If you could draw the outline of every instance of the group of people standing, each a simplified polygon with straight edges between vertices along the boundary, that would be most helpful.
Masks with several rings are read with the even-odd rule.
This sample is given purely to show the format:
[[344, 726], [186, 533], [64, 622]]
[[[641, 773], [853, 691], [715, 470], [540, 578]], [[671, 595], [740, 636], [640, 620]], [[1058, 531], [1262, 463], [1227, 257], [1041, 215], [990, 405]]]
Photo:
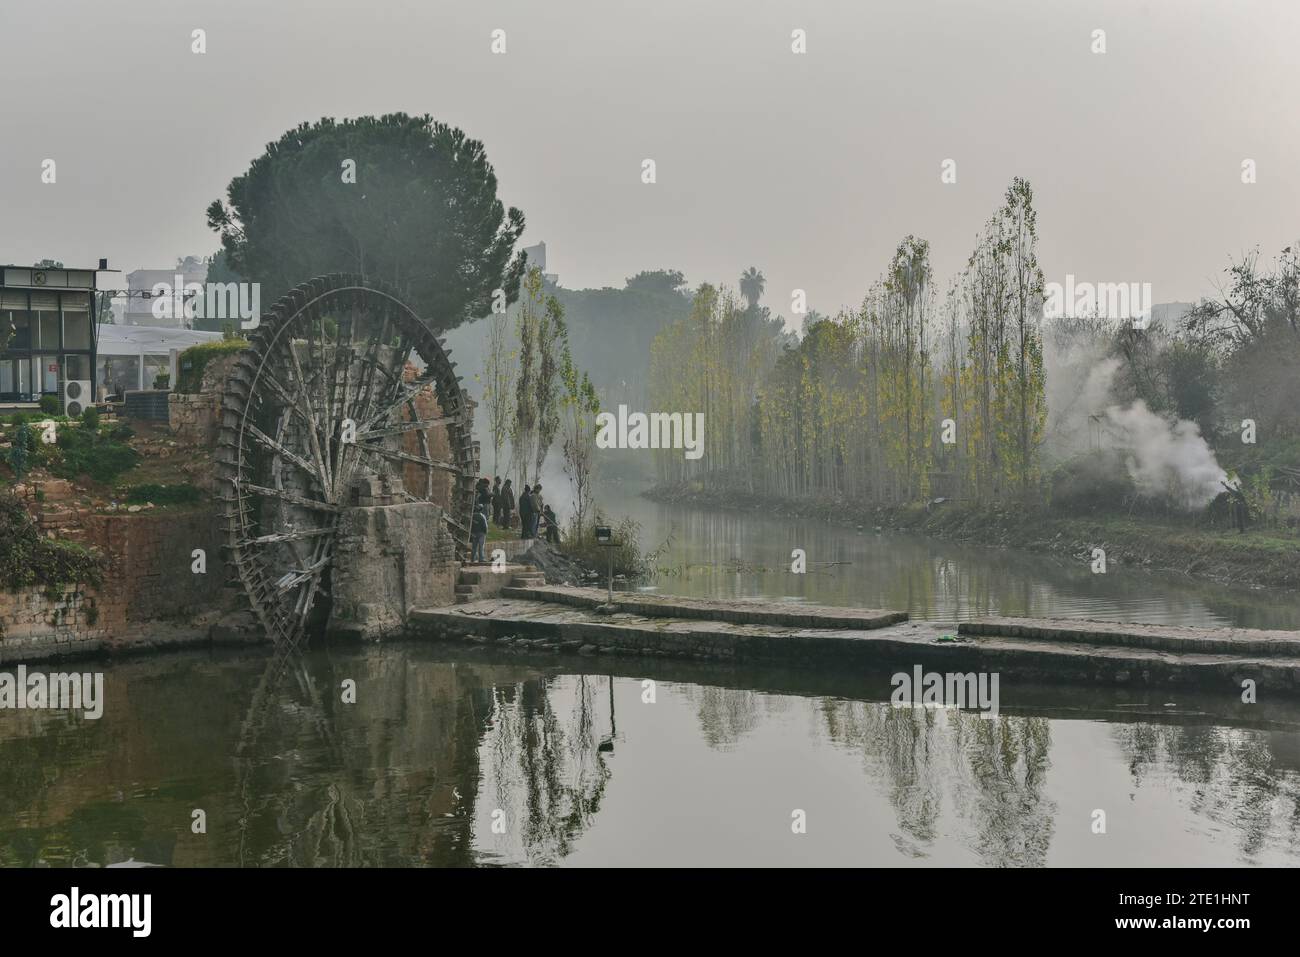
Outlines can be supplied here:
[[558, 520], [553, 510], [544, 502], [541, 482], [532, 487], [525, 485], [517, 501], [511, 479], [507, 478], [503, 483], [498, 475], [492, 484], [486, 477], [480, 478], [476, 486], [474, 514], [471, 527], [472, 562], [484, 562], [484, 545], [488, 529], [488, 510], [491, 509], [491, 522], [501, 528], [513, 528], [517, 506], [521, 539], [538, 538], [539, 526], [545, 521], [544, 536], [548, 543], [559, 544]]

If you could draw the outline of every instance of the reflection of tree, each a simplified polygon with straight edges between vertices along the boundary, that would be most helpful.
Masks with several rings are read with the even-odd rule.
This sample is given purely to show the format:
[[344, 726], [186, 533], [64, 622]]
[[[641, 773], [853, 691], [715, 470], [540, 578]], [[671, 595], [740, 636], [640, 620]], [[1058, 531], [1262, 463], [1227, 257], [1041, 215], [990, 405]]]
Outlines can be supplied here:
[[[353, 866], [472, 863], [472, 828], [470, 822], [477, 773], [475, 748], [482, 697], [466, 670], [409, 668], [404, 655], [376, 655], [350, 659], [338, 665], [320, 658], [296, 658], [284, 669], [270, 661], [243, 723], [236, 763], [239, 840], [237, 863], [255, 866]], [[358, 705], [343, 705], [337, 693], [344, 678], [356, 680]], [[407, 712], [410, 701], [413, 718], [408, 724], [392, 718]]]
[[499, 686], [494, 693], [492, 720], [484, 733], [481, 747], [486, 756], [484, 792], [494, 795], [495, 805], [479, 816], [491, 820], [494, 811], [501, 811], [506, 833], [491, 840], [518, 843], [515, 851], [532, 863], [552, 864], [567, 856], [600, 807], [610, 772], [598, 733], [614, 716], [600, 717], [596, 691], [600, 680], [589, 675], [529, 678], [510, 686]]
[[1036, 865], [1044, 862], [1051, 838], [1055, 805], [1043, 798], [1041, 791], [1049, 764], [1050, 734], [1047, 719], [1005, 716], [987, 720], [970, 711], [895, 708], [887, 704], [825, 699], [821, 705], [823, 719], [830, 739], [863, 752], [871, 775], [884, 781], [901, 830], [921, 843], [930, 843], [936, 838], [945, 794], [950, 795], [959, 814], [973, 823], [973, 846], [985, 864]]
[[1140, 787], [1149, 780], [1165, 783], [1171, 790], [1181, 790], [1190, 810], [1239, 833], [1239, 850], [1248, 860], [1279, 844], [1293, 851], [1300, 847], [1300, 745], [1295, 734], [1247, 730], [1214, 726], [1128, 724], [1116, 725], [1111, 733], [1127, 758], [1135, 785]]
[[761, 701], [770, 709], [775, 699], [770, 696], [747, 690], [703, 685], [691, 685], [684, 688], [685, 695], [695, 703], [703, 736], [711, 748], [732, 748], [742, 737], [757, 727], [760, 718], [759, 707]]
[[935, 712], [893, 708], [879, 703], [825, 699], [822, 703], [822, 716], [831, 739], [865, 753], [866, 763], [873, 776], [886, 782], [890, 803], [895, 809], [900, 829], [918, 841], [929, 842], [935, 837], [942, 806], [942, 782], [933, 759], [935, 726], [938, 716]]
[[973, 818], [977, 831], [976, 849], [984, 865], [1005, 866], [1043, 866], [1054, 832], [1056, 805], [1041, 794], [1050, 764], [1051, 735], [1048, 718], [1006, 715], [990, 720], [970, 712], [949, 713], [954, 720], [954, 764], [965, 773], [970, 786], [955, 787], [959, 814]]

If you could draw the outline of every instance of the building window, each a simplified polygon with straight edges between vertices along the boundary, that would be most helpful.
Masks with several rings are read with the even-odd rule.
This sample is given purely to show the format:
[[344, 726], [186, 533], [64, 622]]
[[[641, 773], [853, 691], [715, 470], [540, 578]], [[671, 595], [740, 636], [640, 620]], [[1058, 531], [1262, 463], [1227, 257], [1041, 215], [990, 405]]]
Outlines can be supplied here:
[[11, 333], [7, 348], [11, 350], [29, 350], [32, 346], [32, 332], [29, 314], [25, 311], [14, 310], [8, 313]]
[[64, 311], [63, 315], [64, 325], [64, 336], [63, 349], [82, 349], [89, 350], [91, 346], [89, 312]]
[[40, 376], [36, 381], [41, 382], [41, 392], [46, 393], [57, 393], [59, 389], [59, 367], [57, 355], [41, 355], [38, 360]]
[[61, 347], [59, 335], [59, 317], [57, 312], [47, 311], [37, 312], [38, 322], [35, 328], [39, 335], [38, 341], [34, 342], [32, 348], [40, 348], [58, 352]]

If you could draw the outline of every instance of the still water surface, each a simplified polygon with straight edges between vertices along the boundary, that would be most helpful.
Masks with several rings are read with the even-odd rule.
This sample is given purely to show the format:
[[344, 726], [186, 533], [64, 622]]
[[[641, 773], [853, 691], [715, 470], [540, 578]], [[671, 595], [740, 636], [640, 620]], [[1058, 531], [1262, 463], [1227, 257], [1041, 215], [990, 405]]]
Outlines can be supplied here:
[[[1295, 709], [1231, 707], [1186, 696], [1017, 688], [996, 721], [965, 712], [896, 710], [885, 703], [886, 676], [834, 676], [659, 661], [495, 660], [486, 654], [410, 644], [312, 654], [305, 663], [305, 688], [286, 686], [261, 710], [248, 707], [263, 675], [263, 659], [251, 656], [182, 654], [110, 666], [105, 716], [94, 722], [61, 714], [13, 712], [0, 715], [0, 861], [9, 865], [100, 865], [129, 859], [180, 866], [555, 865], [1211, 865], [1300, 864], [1300, 715]], [[357, 681], [357, 704], [341, 704], [337, 690], [348, 677]], [[194, 808], [206, 810], [207, 834], [190, 833]], [[1095, 808], [1107, 811], [1105, 835], [1091, 833]], [[807, 834], [790, 832], [795, 809], [806, 812]], [[645, 677], [656, 680], [654, 704], [643, 702]]]
[[[987, 615], [1089, 618], [1178, 625], [1300, 629], [1300, 594], [1293, 590], [1259, 590], [1208, 583], [1172, 573], [1161, 573], [1110, 563], [1106, 574], [1093, 574], [1088, 561], [1041, 553], [953, 543], [915, 535], [853, 528], [763, 514], [661, 505], [636, 496], [632, 485], [619, 487], [601, 499], [615, 516], [630, 515], [642, 525], [642, 541], [649, 549], [668, 543], [659, 564], [666, 570], [650, 588], [661, 592], [723, 598], [778, 598], [827, 604], [904, 610], [915, 619], [954, 621]], [[791, 574], [792, 550], [804, 549], [808, 564], [806, 574]]]
[[[178, 866], [561, 865], [1174, 865], [1300, 864], [1300, 701], [1243, 705], [1229, 697], [1123, 689], [1003, 686], [1001, 717], [890, 708], [888, 674], [832, 674], [638, 659], [510, 658], [479, 650], [403, 644], [314, 650], [294, 679], [266, 693], [264, 657], [246, 653], [176, 654], [89, 667], [106, 669], [106, 712], [97, 722], [59, 712], [0, 711], [0, 864], [95, 866], [131, 859]], [[951, 618], [979, 613], [1066, 614], [1184, 623], [1298, 627], [1295, 597], [1222, 588], [1133, 571], [1096, 576], [1068, 562], [762, 517], [666, 509], [632, 499], [648, 537], [673, 535], [659, 589], [694, 594], [764, 596], [903, 608], [920, 617]], [[798, 546], [819, 563], [807, 577], [788, 574], [789, 551]], [[356, 704], [342, 704], [339, 691], [346, 678], [357, 682]], [[206, 811], [207, 834], [191, 833], [195, 808]], [[807, 833], [791, 833], [795, 810], [806, 813]], [[1092, 833], [1095, 810], [1106, 812], [1106, 834]], [[646, 702], [645, 679], [654, 680], [655, 702]]]

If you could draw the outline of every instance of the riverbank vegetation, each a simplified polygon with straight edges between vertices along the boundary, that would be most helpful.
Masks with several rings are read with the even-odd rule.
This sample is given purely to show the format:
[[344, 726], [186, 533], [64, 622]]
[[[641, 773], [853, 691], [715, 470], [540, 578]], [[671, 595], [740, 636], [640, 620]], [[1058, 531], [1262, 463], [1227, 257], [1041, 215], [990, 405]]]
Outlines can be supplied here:
[[669, 543], [665, 542], [650, 551], [641, 546], [641, 525], [630, 517], [626, 517], [611, 526], [614, 545], [599, 545], [595, 540], [595, 526], [610, 524], [598, 511], [579, 535], [574, 528], [562, 540], [560, 550], [567, 557], [581, 566], [603, 576], [612, 565], [613, 574], [630, 580], [652, 577]]
[[710, 499], [735, 504], [774, 502], [866, 522], [877, 508], [900, 516], [917, 509], [923, 525], [982, 514], [1003, 530], [1022, 522], [1027, 540], [1041, 521], [1140, 522], [1180, 529], [1163, 540], [1202, 535], [1220, 544], [1240, 513], [1253, 530], [1232, 549], [1294, 549], [1300, 514], [1300, 303], [1296, 249], [1288, 246], [1271, 265], [1255, 254], [1229, 266], [1223, 289], [1196, 304], [1128, 303], [1121, 315], [1096, 298], [1044, 318], [1050, 291], [1037, 259], [1038, 226], [1030, 184], [1017, 178], [980, 234], [962, 272], [942, 286], [932, 273], [928, 243], [908, 235], [858, 307], [828, 318], [810, 313], [797, 340], [752, 299], [706, 285], [698, 288], [688, 317], [673, 323], [656, 337], [650, 361], [651, 407], [705, 412], [705, 455], [693, 462], [674, 449], [656, 453], [656, 476], [666, 496]]

